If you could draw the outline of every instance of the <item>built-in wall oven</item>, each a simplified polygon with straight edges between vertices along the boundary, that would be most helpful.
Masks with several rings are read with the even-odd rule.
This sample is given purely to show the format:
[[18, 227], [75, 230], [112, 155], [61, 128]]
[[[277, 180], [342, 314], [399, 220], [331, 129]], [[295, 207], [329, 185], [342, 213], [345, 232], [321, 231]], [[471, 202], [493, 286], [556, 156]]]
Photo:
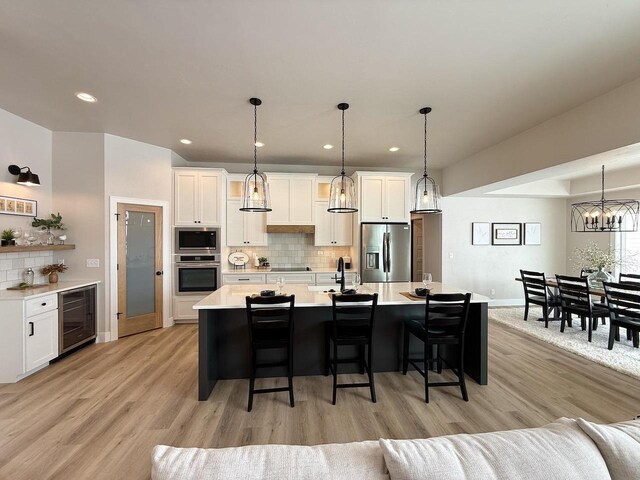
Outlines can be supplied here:
[[214, 227], [175, 227], [175, 254], [182, 255], [217, 255], [221, 254], [221, 241], [220, 228]]
[[220, 255], [176, 255], [174, 283], [175, 285], [175, 295], [199, 295], [211, 293], [219, 288], [221, 284], [221, 270]]

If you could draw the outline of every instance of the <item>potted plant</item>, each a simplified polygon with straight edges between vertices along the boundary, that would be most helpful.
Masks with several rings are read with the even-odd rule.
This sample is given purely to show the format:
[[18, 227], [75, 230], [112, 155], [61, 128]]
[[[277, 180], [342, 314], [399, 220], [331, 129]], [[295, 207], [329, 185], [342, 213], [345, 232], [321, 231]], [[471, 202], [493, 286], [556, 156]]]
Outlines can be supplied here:
[[263, 268], [269, 267], [268, 257], [260, 257], [258, 258], [259, 266]]
[[1, 241], [1, 245], [4, 246], [15, 245], [15, 235], [12, 229], [7, 229], [2, 231]]
[[62, 273], [67, 270], [67, 266], [63, 264], [53, 264], [44, 266], [41, 270], [42, 275], [48, 275], [49, 283], [53, 284], [58, 282], [58, 273]]
[[602, 287], [602, 282], [610, 282], [615, 281], [615, 277], [608, 271], [620, 263], [614, 250], [610, 248], [605, 250], [601, 248], [596, 242], [591, 242], [583, 248], [576, 248], [574, 251], [574, 262], [579, 269], [591, 271], [587, 277], [590, 285], [594, 287]]
[[48, 235], [47, 244], [54, 244], [54, 237], [50, 230], [59, 230], [61, 231], [66, 229], [66, 226], [62, 222], [62, 217], [58, 211], [57, 215], [52, 213], [49, 219], [43, 219], [35, 218], [32, 222], [32, 226], [38, 228], [45, 231]]

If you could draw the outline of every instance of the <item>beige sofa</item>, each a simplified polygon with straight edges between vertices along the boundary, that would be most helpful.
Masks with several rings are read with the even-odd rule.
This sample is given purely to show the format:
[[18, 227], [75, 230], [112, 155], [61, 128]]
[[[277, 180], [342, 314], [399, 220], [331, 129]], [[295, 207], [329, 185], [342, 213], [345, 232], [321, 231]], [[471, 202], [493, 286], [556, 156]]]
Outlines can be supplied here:
[[158, 480], [298, 479], [393, 480], [444, 480], [531, 479], [594, 480], [604, 479], [623, 480], [640, 479], [640, 420], [608, 425], [598, 425], [581, 419], [575, 420], [562, 418], [544, 427], [469, 435], [465, 434], [414, 440], [385, 440], [311, 446], [266, 445], [218, 449], [177, 448], [165, 446], [155, 446], [152, 457], [152, 480]]

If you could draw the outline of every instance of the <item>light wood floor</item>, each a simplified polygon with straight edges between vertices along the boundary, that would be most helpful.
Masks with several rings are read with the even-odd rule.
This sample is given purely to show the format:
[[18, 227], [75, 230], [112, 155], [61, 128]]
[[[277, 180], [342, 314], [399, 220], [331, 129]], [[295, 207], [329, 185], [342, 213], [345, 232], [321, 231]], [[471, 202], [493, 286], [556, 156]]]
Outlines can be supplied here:
[[490, 384], [484, 387], [468, 381], [470, 403], [462, 402], [457, 388], [433, 389], [429, 406], [422, 402], [422, 379], [414, 373], [404, 377], [397, 373], [376, 374], [378, 404], [371, 404], [366, 390], [339, 390], [337, 406], [330, 405], [331, 386], [329, 377], [295, 378], [296, 408], [289, 408], [286, 393], [257, 396], [252, 414], [246, 412], [247, 380], [219, 382], [208, 402], [196, 401], [197, 326], [184, 325], [121, 339], [117, 342], [91, 346], [16, 384], [0, 385], [0, 479], [126, 479], [148, 478], [150, 473], [150, 453], [153, 446], [160, 443], [178, 446], [215, 447], [265, 443], [310, 444], [384, 438], [404, 438], [538, 426], [562, 416], [582, 417], [601, 422], [622, 421], [640, 413], [640, 382], [498, 324], [490, 322]]

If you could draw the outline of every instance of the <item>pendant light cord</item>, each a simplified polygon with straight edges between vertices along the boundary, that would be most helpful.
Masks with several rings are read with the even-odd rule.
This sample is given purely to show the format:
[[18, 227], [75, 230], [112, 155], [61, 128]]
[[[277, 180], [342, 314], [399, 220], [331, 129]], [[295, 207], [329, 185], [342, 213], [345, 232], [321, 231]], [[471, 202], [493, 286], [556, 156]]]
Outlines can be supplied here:
[[427, 177], [427, 124], [427, 113], [425, 113], [424, 116], [424, 177]]
[[342, 152], [341, 153], [341, 163], [342, 167], [341, 171], [341, 175], [345, 175], [344, 159], [345, 143], [345, 110], [342, 110], [342, 141], [341, 148]]
[[601, 181], [601, 194], [602, 192], [601, 201], [604, 202], [605, 200], [605, 176], [604, 169], [605, 171], [605, 167], [603, 164], [602, 168]]
[[254, 174], [257, 174], [257, 121], [257, 105], [254, 105]]

